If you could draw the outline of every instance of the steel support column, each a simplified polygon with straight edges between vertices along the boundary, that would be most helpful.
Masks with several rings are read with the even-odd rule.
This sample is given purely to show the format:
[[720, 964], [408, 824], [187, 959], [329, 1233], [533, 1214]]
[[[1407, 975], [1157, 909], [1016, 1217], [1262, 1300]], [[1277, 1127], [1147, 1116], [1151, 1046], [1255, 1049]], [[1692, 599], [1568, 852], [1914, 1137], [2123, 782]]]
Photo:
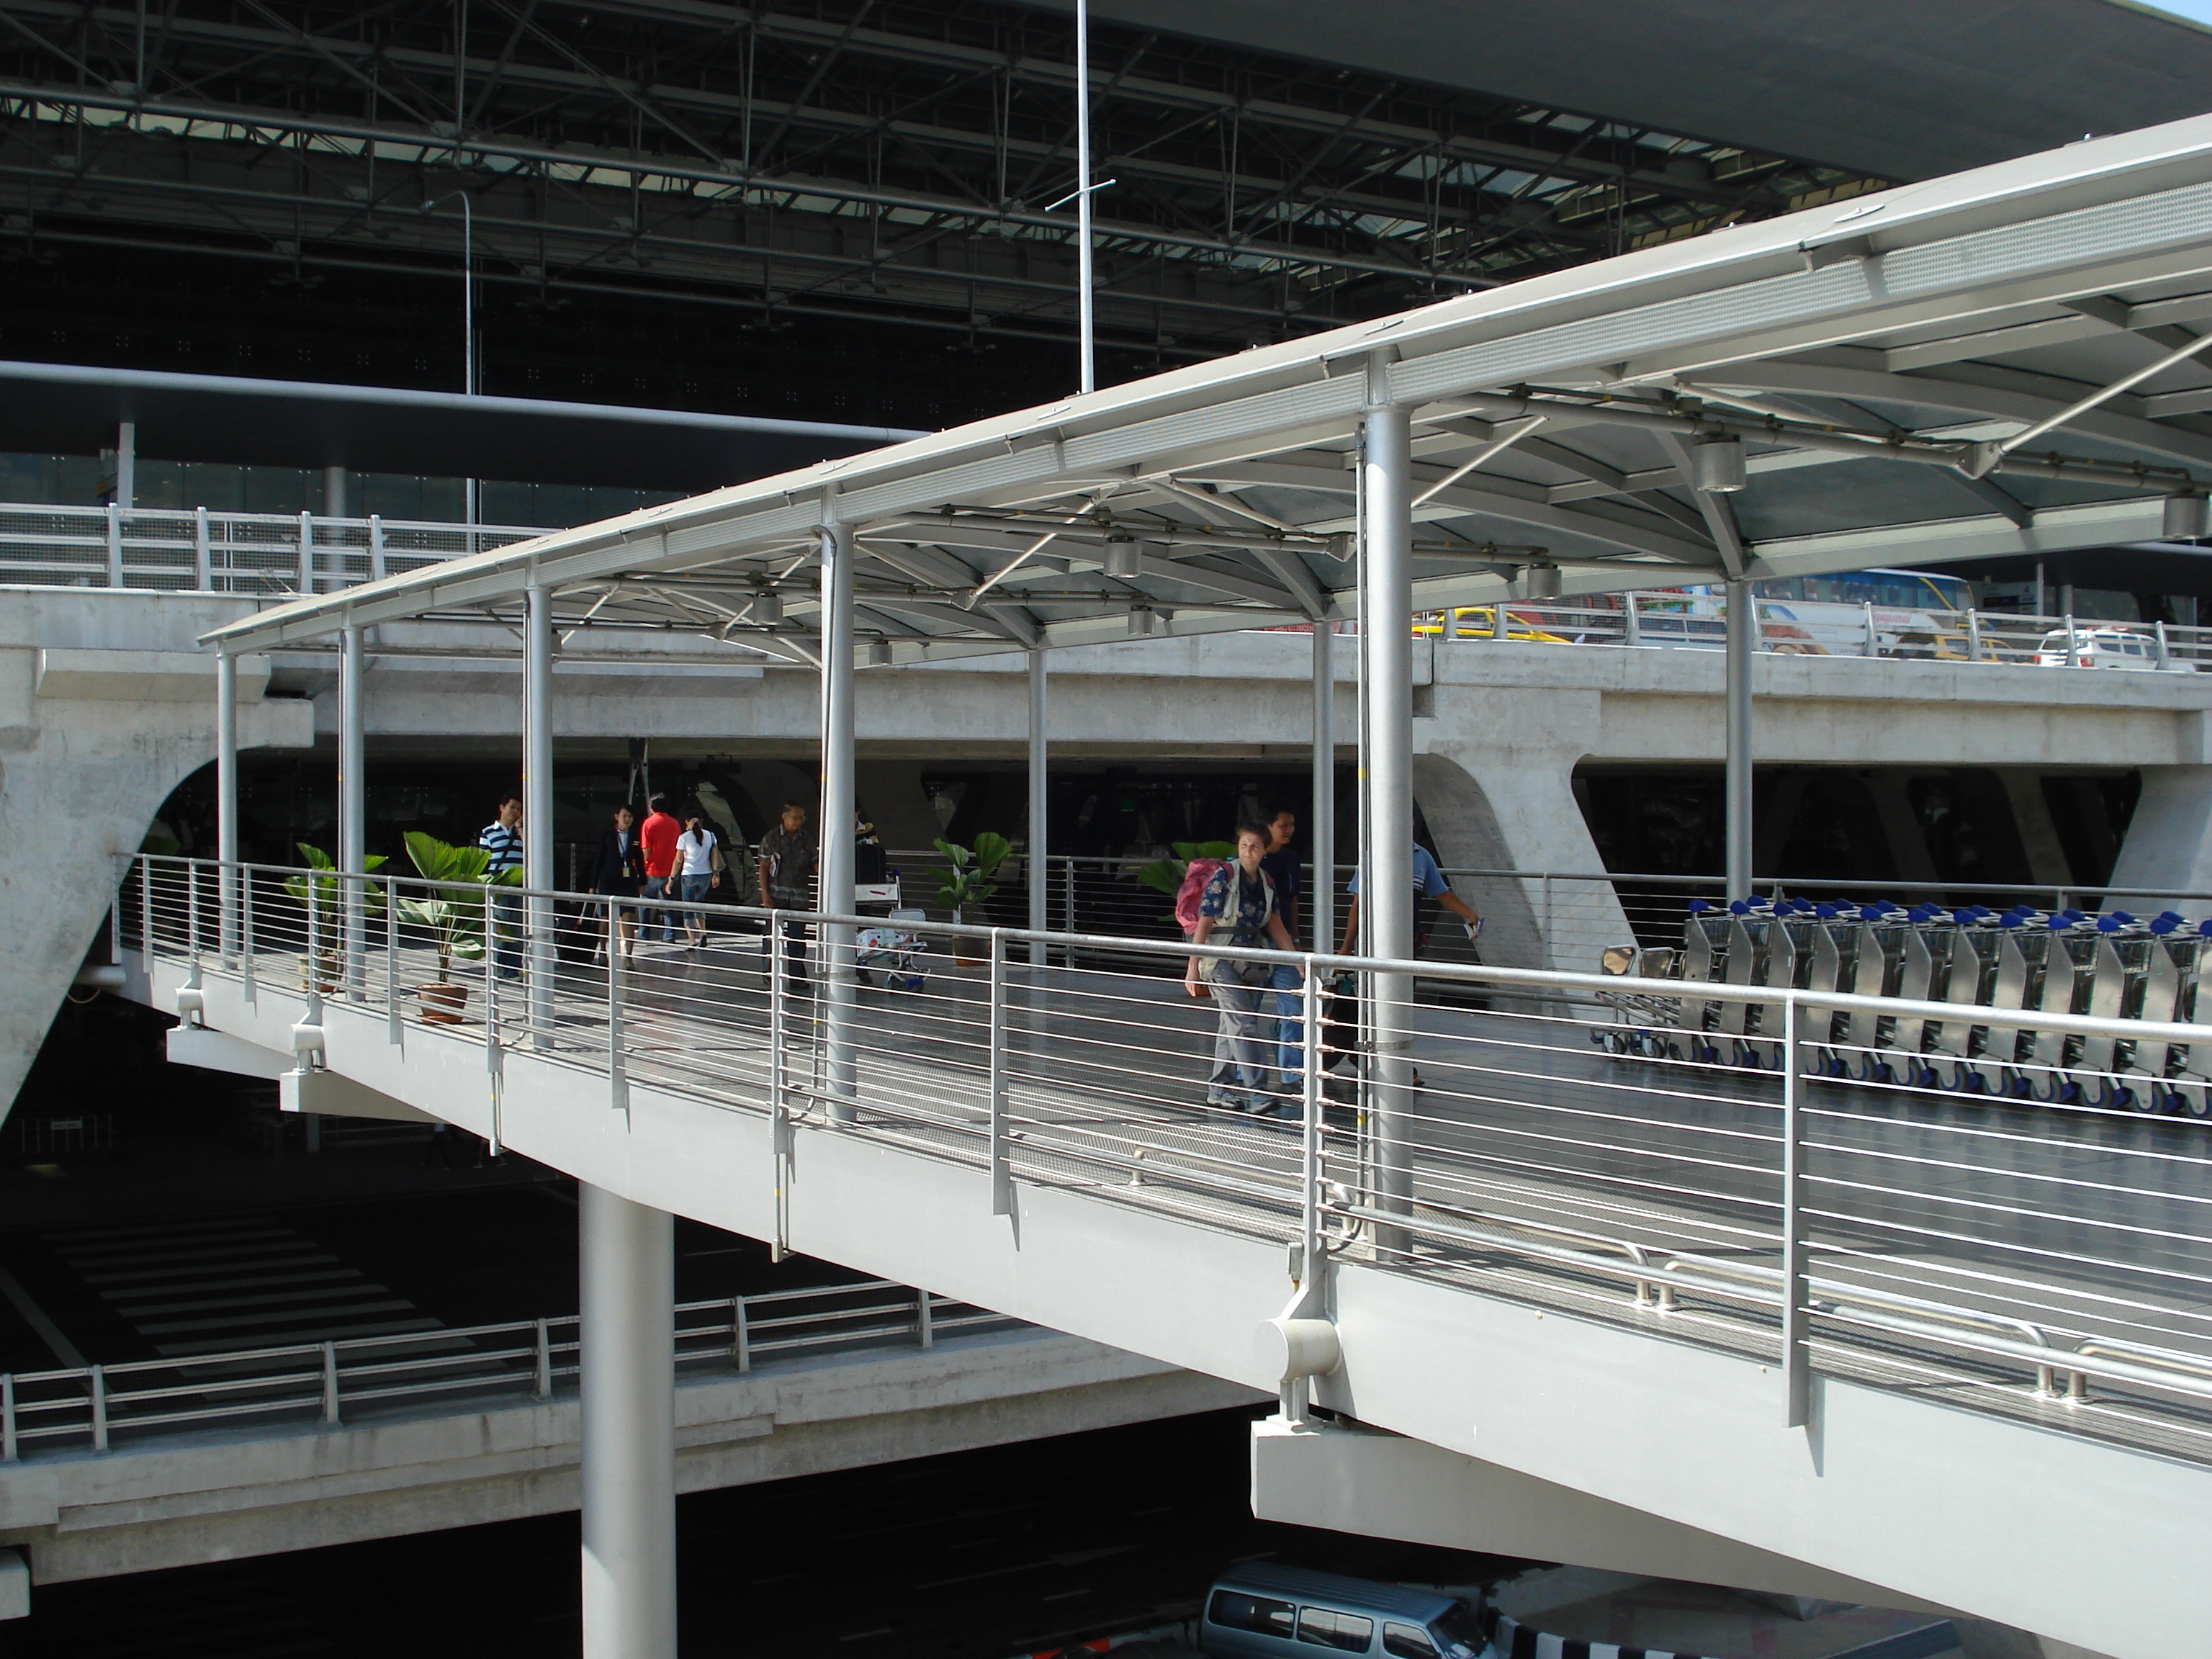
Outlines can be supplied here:
[[1321, 619], [1312, 624], [1312, 784], [1308, 831], [1312, 876], [1306, 907], [1310, 918], [1311, 949], [1326, 953], [1335, 946], [1334, 872], [1335, 859], [1334, 769], [1334, 623]]
[[[1028, 732], [1028, 834], [1027, 866], [1030, 930], [1040, 933], [1048, 928], [1048, 672], [1047, 651], [1037, 647], [1028, 652], [1029, 725]], [[1033, 945], [1030, 954], [1032, 965], [1043, 965], [1048, 956], [1042, 945]], [[1067, 921], [1067, 931], [1074, 931], [1072, 915]]]
[[[1363, 489], [1365, 525], [1358, 569], [1361, 624], [1367, 641], [1365, 697], [1371, 835], [1360, 849], [1360, 898], [1373, 956], [1398, 960], [1411, 958], [1413, 933], [1412, 744], [1412, 465], [1409, 411], [1390, 402], [1387, 362], [1379, 354], [1369, 362]], [[1378, 1207], [1401, 1212], [1411, 1199], [1413, 1064], [1410, 1052], [1413, 979], [1408, 973], [1374, 974], [1370, 1012]], [[1377, 1249], [1401, 1252], [1407, 1243], [1404, 1229], [1386, 1226], [1377, 1231]]]
[[[832, 523], [821, 529], [821, 622], [822, 740], [817, 908], [829, 915], [851, 915], [854, 908], [855, 829], [854, 681], [854, 537], [850, 526]], [[823, 923], [819, 926], [821, 956], [819, 981], [824, 1001], [825, 1087], [834, 1121], [851, 1121], [857, 1079], [853, 1025], [855, 1011], [852, 927]]]
[[580, 1367], [582, 1651], [585, 1659], [673, 1659], [677, 1648], [673, 1403], [673, 1270], [672, 1216], [580, 1182]]
[[556, 969], [554, 905], [547, 894], [554, 884], [552, 723], [550, 711], [554, 635], [550, 589], [540, 583], [528, 588], [524, 635], [524, 718], [523, 794], [524, 880], [533, 895], [526, 900], [530, 1024], [537, 1045], [550, 1048], [552, 1039], [554, 983]]
[[1752, 882], [1753, 815], [1752, 667], [1758, 632], [1756, 603], [1748, 581], [1726, 583], [1726, 740], [1724, 813], [1726, 896], [1731, 901], [1750, 896]]
[[234, 867], [239, 859], [237, 658], [227, 650], [219, 654], [217, 663], [216, 775], [217, 854], [222, 865], [220, 881], [220, 955], [227, 966], [237, 961], [240, 950], [240, 873]]
[[348, 995], [357, 1000], [363, 994], [366, 939], [367, 889], [359, 878], [365, 872], [365, 630], [349, 624], [343, 629], [339, 698], [337, 862], [342, 878], [342, 908], [343, 919], [344, 988]]

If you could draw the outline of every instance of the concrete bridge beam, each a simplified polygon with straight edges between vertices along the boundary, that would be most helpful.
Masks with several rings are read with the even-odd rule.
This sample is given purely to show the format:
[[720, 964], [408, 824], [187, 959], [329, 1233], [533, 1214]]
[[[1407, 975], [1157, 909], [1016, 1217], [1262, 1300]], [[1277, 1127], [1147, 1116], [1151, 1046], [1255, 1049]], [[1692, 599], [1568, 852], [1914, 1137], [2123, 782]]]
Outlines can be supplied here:
[[[9, 974], [0, 977], [0, 1117], [3, 1119], [78, 969], [94, 948], [125, 856], [138, 850], [161, 803], [181, 781], [216, 757], [216, 659], [197, 647], [197, 635], [251, 611], [250, 601], [108, 590], [12, 589], [0, 604], [0, 930], [14, 945]], [[312, 741], [312, 709], [307, 702], [265, 699], [270, 665], [258, 657], [241, 662], [237, 680], [241, 744], [252, 747], [304, 747]]]

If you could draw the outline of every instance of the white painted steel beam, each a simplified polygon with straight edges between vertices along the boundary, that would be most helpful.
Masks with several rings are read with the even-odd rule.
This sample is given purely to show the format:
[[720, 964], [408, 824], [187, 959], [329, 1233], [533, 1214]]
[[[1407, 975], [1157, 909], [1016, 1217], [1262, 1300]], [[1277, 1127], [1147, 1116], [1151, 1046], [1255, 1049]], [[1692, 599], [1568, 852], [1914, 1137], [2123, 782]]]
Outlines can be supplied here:
[[[366, 662], [362, 629], [349, 625], [343, 633], [339, 703], [337, 866], [345, 876], [359, 877], [366, 871]], [[344, 939], [345, 985], [349, 994], [362, 994], [367, 947], [366, 932], [367, 894], [360, 881], [346, 881], [340, 894]]]
[[587, 1182], [580, 1182], [581, 1590], [584, 1659], [673, 1659], [677, 1650], [675, 1534], [672, 1215]]
[[240, 858], [238, 659], [234, 653], [224, 650], [217, 658], [216, 765], [217, 855], [224, 866], [220, 878], [220, 956], [227, 964], [239, 956], [240, 935], [240, 896], [239, 876], [234, 867]]
[[[1413, 946], [1412, 636], [1404, 626], [1363, 627], [1364, 673], [1362, 682], [1369, 821], [1359, 850], [1359, 902], [1371, 954], [1400, 961], [1411, 960]], [[1407, 409], [1391, 402], [1388, 359], [1380, 350], [1369, 360], [1362, 488], [1364, 527], [1359, 557], [1362, 617], [1403, 617], [1413, 611], [1410, 426]], [[1369, 975], [1372, 1070], [1369, 1083], [1377, 1137], [1381, 1202], [1385, 1209], [1401, 1210], [1411, 1202], [1414, 1098], [1411, 1052], [1413, 979], [1408, 974]], [[1379, 1229], [1377, 1249], [1403, 1251], [1408, 1239], [1402, 1228]]]
[[[854, 624], [854, 544], [850, 524], [832, 520], [819, 530], [821, 559], [820, 666], [822, 718], [817, 866], [817, 903], [823, 912], [849, 915], [854, 908], [856, 800], [854, 774], [855, 643]], [[856, 1061], [852, 1027], [855, 995], [854, 930], [847, 924], [818, 925], [817, 989], [824, 1000], [826, 1060], [824, 1084], [838, 1121], [851, 1120]]]
[[[524, 623], [523, 711], [524, 878], [526, 886], [541, 892], [554, 888], [554, 787], [552, 702], [552, 664], [556, 648], [550, 593], [539, 583], [528, 590]], [[535, 1042], [549, 1047], [553, 1040], [553, 983], [557, 969], [554, 908], [550, 899], [535, 894], [526, 900], [530, 1022]]]

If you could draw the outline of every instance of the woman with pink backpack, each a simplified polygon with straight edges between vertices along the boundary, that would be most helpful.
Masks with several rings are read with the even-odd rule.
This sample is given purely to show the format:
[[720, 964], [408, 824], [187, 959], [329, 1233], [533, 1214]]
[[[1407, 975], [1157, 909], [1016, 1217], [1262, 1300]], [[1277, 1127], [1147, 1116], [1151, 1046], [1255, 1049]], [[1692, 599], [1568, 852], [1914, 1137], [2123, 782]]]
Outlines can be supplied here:
[[[1193, 998], [1201, 995], [1201, 980], [1218, 1006], [1219, 1019], [1206, 1104], [1221, 1109], [1296, 1117], [1300, 1099], [1291, 1081], [1274, 1077], [1275, 1017], [1264, 1012], [1275, 988], [1276, 966], [1193, 953], [1187, 967], [1185, 987]], [[1273, 883], [1260, 864], [1270, 844], [1267, 830], [1247, 824], [1237, 832], [1237, 859], [1222, 864], [1206, 882], [1190, 935], [1194, 946], [1202, 947], [1219, 932], [1231, 945], [1297, 949], [1277, 908]]]

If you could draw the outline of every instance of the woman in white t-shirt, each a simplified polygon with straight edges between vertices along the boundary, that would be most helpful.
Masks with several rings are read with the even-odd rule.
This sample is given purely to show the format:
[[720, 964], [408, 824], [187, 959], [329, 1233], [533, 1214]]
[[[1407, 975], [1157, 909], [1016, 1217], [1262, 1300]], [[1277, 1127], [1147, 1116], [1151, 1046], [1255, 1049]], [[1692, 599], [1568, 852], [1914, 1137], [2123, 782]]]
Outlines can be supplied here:
[[[676, 842], [681, 898], [687, 904], [703, 904], [712, 889], [718, 886], [723, 860], [717, 836], [705, 826], [702, 814], [695, 811], [686, 816], [684, 830]], [[707, 918], [704, 912], [691, 910], [683, 914], [690, 949], [702, 948], [707, 942]]]

